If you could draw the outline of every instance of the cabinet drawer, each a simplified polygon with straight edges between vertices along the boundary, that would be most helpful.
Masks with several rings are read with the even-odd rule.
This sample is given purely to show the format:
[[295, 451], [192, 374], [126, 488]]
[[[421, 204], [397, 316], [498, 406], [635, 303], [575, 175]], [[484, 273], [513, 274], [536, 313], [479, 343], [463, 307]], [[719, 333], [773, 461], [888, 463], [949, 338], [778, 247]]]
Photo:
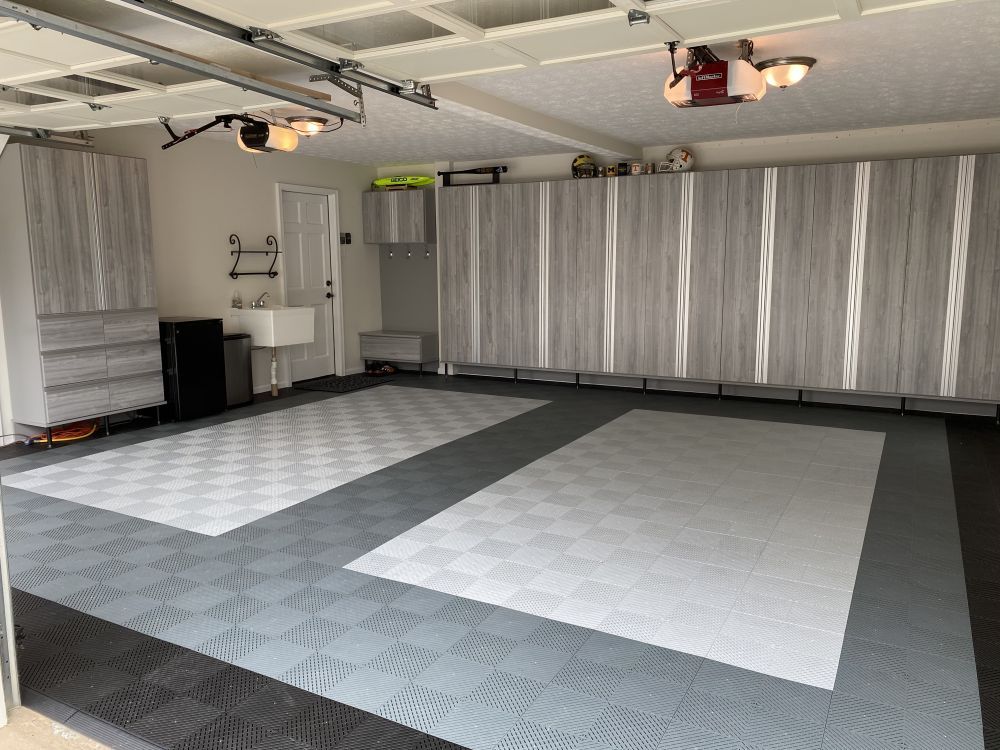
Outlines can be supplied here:
[[404, 362], [418, 362], [421, 358], [421, 339], [409, 337], [361, 336], [361, 355], [363, 359], [381, 359]]
[[108, 363], [104, 348], [99, 349], [43, 354], [42, 361], [43, 385], [47, 387], [105, 379], [108, 374]]
[[163, 402], [163, 382], [161, 373], [156, 373], [136, 378], [110, 382], [110, 411], [114, 412]]
[[159, 373], [161, 369], [161, 350], [159, 342], [145, 342], [147, 343], [108, 347], [107, 352], [107, 369], [109, 377], [117, 377], [145, 373]]
[[41, 352], [56, 351], [61, 349], [80, 348], [90, 346], [99, 346], [105, 344], [105, 332], [102, 317], [98, 315], [81, 315], [42, 317], [38, 318], [38, 325], [40, 348]]
[[110, 312], [104, 313], [104, 339], [107, 344], [115, 344], [159, 340], [159, 330], [158, 315], [156, 310], [140, 310], [125, 312]]
[[50, 423], [66, 422], [81, 418], [103, 414], [108, 411], [109, 399], [109, 389], [107, 381], [99, 382], [45, 390], [45, 397], [47, 416]]

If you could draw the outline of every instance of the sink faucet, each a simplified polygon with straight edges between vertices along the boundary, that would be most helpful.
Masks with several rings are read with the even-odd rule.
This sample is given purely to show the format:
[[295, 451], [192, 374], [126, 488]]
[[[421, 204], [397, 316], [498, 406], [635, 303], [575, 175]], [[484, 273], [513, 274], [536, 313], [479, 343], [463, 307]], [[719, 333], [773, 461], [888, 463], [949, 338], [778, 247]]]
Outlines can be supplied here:
[[264, 291], [252, 304], [252, 309], [262, 308], [266, 307], [267, 300], [270, 296], [270, 292]]

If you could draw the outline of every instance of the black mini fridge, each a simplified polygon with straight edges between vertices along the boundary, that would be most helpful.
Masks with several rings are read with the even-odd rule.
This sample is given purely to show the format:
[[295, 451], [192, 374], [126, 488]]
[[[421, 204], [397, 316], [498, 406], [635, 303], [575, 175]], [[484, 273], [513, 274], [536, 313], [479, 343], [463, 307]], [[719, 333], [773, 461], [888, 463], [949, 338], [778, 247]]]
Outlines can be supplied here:
[[166, 401], [165, 417], [175, 421], [183, 421], [224, 412], [227, 405], [223, 327], [222, 318], [164, 317], [159, 322]]

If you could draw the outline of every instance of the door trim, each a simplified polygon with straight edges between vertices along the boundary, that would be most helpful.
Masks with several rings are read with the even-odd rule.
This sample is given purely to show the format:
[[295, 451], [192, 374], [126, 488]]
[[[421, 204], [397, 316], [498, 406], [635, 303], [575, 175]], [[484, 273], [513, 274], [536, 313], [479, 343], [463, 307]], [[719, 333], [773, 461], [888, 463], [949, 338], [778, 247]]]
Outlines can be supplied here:
[[[331, 272], [333, 277], [333, 292], [335, 296], [332, 301], [335, 372], [337, 376], [346, 375], [344, 329], [343, 288], [341, 254], [339, 212], [339, 193], [338, 189], [283, 183], [276, 183], [276, 194], [278, 230], [277, 236], [283, 237], [283, 224], [282, 194], [284, 191], [327, 196], [328, 226], [330, 233]], [[287, 304], [287, 276], [284, 265], [284, 258], [280, 257], [282, 302]], [[289, 363], [289, 378], [291, 379], [291, 363]]]

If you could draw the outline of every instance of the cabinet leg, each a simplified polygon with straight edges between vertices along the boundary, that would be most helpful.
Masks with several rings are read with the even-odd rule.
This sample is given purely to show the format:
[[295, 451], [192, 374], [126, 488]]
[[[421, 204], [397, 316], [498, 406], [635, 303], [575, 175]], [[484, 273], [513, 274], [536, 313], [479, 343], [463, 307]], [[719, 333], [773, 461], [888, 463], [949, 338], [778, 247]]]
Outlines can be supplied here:
[[47, 427], [46, 430], [47, 445], [47, 449], [53, 449], [53, 435], [51, 427]]
[[580, 389], [580, 376], [578, 372], [575, 376], [575, 385], [576, 389]]
[[900, 415], [905, 417], [906, 413], [906, 398], [902, 397], [900, 401]]
[[518, 372], [517, 368], [514, 368], [513, 375], [513, 381], [516, 385], [518, 382]]
[[272, 346], [271, 357], [271, 368], [270, 372], [271, 378], [271, 393], [272, 397], [278, 397], [277, 372], [277, 357], [276, 348]]
[[156, 425], [159, 426], [161, 425], [161, 410], [160, 406], [155, 406], [155, 413]]
[[423, 367], [423, 362], [420, 362], [418, 366], [419, 368], [419, 378], [423, 377], [424, 368]]
[[998, 404], [996, 410], [996, 416], [995, 420], [997, 425], [1000, 426], [1000, 404]]
[[111, 432], [110, 427], [110, 420], [109, 416], [103, 416], [103, 424], [105, 436], [110, 436]]
[[647, 379], [643, 377], [642, 382], [642, 391], [643, 395], [647, 395]]
[[800, 388], [797, 392], [797, 408], [801, 408], [803, 404], [803, 392]]
[[718, 384], [717, 389], [717, 400], [722, 400], [723, 398], [723, 388], [722, 384]]

